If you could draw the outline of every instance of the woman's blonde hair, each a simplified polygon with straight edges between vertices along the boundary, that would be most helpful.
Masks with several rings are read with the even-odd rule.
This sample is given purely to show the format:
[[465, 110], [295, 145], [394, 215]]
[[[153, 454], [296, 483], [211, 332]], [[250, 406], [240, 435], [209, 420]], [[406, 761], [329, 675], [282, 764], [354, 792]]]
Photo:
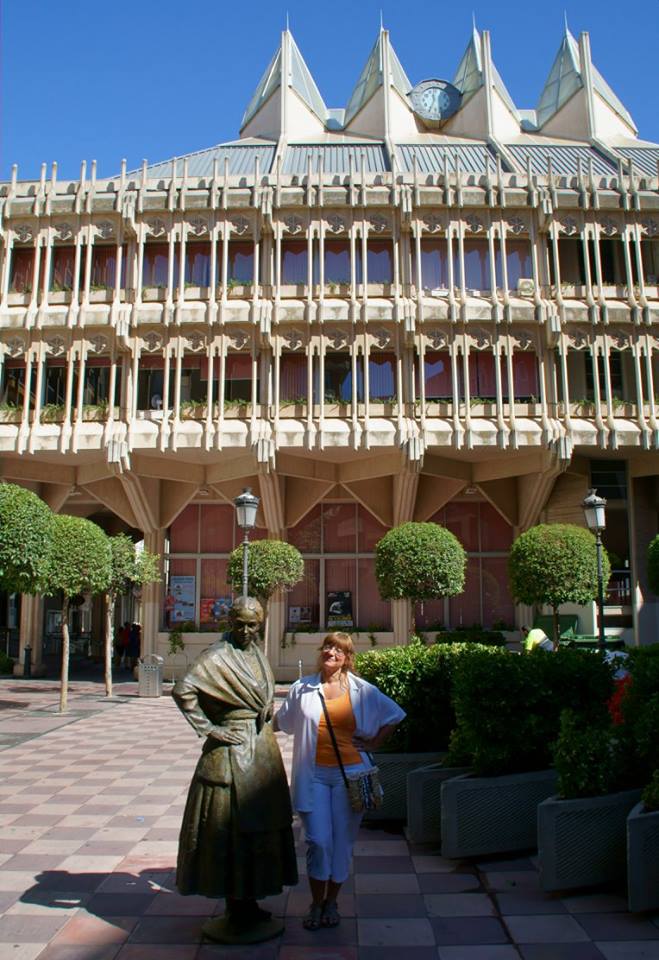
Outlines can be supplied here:
[[[342, 673], [354, 672], [354, 662], [355, 650], [351, 635], [346, 633], [337, 631], [326, 634], [319, 651], [321, 651], [327, 646], [335, 646], [341, 650], [345, 655], [345, 660], [342, 669]], [[319, 656], [317, 663], [318, 671], [322, 666], [322, 657]]]

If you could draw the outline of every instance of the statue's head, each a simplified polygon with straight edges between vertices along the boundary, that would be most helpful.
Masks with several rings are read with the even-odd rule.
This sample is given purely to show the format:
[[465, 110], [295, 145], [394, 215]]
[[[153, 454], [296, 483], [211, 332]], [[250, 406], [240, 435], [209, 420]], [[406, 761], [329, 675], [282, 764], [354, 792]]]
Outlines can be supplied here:
[[254, 598], [241, 596], [235, 602], [230, 612], [230, 617], [233, 643], [237, 646], [244, 647], [258, 638], [264, 618], [264, 611], [259, 601]]

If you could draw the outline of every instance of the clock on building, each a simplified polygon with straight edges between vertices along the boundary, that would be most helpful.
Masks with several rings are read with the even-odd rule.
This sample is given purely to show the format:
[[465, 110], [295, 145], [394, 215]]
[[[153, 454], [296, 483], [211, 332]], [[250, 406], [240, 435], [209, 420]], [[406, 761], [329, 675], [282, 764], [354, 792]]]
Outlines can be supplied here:
[[454, 114], [460, 106], [461, 94], [457, 88], [447, 81], [436, 79], [428, 79], [417, 84], [410, 93], [409, 96], [414, 112], [427, 123], [438, 124], [444, 121]]

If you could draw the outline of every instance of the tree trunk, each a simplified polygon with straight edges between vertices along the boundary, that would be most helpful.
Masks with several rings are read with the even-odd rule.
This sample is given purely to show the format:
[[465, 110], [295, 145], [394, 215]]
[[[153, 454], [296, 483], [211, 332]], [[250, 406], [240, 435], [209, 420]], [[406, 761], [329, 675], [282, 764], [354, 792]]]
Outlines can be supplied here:
[[108, 593], [105, 598], [106, 602], [105, 621], [104, 665], [105, 692], [107, 697], [111, 697], [113, 693], [112, 664], [113, 646], [114, 624], [115, 598], [113, 593]]
[[69, 597], [65, 594], [63, 600], [61, 613], [62, 615], [62, 650], [60, 700], [59, 712], [62, 713], [66, 712], [68, 703], [68, 689], [69, 667], [70, 643], [68, 618], [69, 614]]
[[555, 653], [559, 647], [559, 615], [558, 608], [554, 606], [553, 611], [553, 649]]

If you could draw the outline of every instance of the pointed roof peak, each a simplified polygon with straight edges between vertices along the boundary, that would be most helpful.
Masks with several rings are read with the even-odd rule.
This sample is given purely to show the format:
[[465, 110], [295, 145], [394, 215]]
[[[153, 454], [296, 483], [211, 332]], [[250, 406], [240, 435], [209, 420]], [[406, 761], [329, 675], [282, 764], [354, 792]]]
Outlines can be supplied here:
[[386, 42], [388, 49], [389, 75], [389, 82], [398, 92], [402, 97], [406, 97], [412, 86], [395, 52], [389, 36], [389, 32], [381, 25], [377, 38], [350, 98], [345, 111], [345, 126], [350, 122], [370, 99], [378, 88], [384, 85], [384, 46]]
[[245, 127], [277, 89], [282, 86], [282, 65], [284, 61], [284, 47], [288, 48], [286, 60], [288, 69], [287, 85], [296, 93], [324, 125], [327, 119], [328, 111], [323, 99], [290, 30], [287, 13], [286, 27], [281, 36], [280, 44], [262, 77], [248, 105], [243, 118], [241, 129]]
[[[584, 86], [579, 43], [571, 32], [565, 14], [564, 34], [557, 54], [539, 99], [537, 109], [537, 119], [538, 127], [542, 127], [574, 94]], [[605, 80], [599, 71], [591, 61], [592, 84], [595, 91], [610, 108], [629, 126], [636, 132], [636, 127], [630, 114]]]

